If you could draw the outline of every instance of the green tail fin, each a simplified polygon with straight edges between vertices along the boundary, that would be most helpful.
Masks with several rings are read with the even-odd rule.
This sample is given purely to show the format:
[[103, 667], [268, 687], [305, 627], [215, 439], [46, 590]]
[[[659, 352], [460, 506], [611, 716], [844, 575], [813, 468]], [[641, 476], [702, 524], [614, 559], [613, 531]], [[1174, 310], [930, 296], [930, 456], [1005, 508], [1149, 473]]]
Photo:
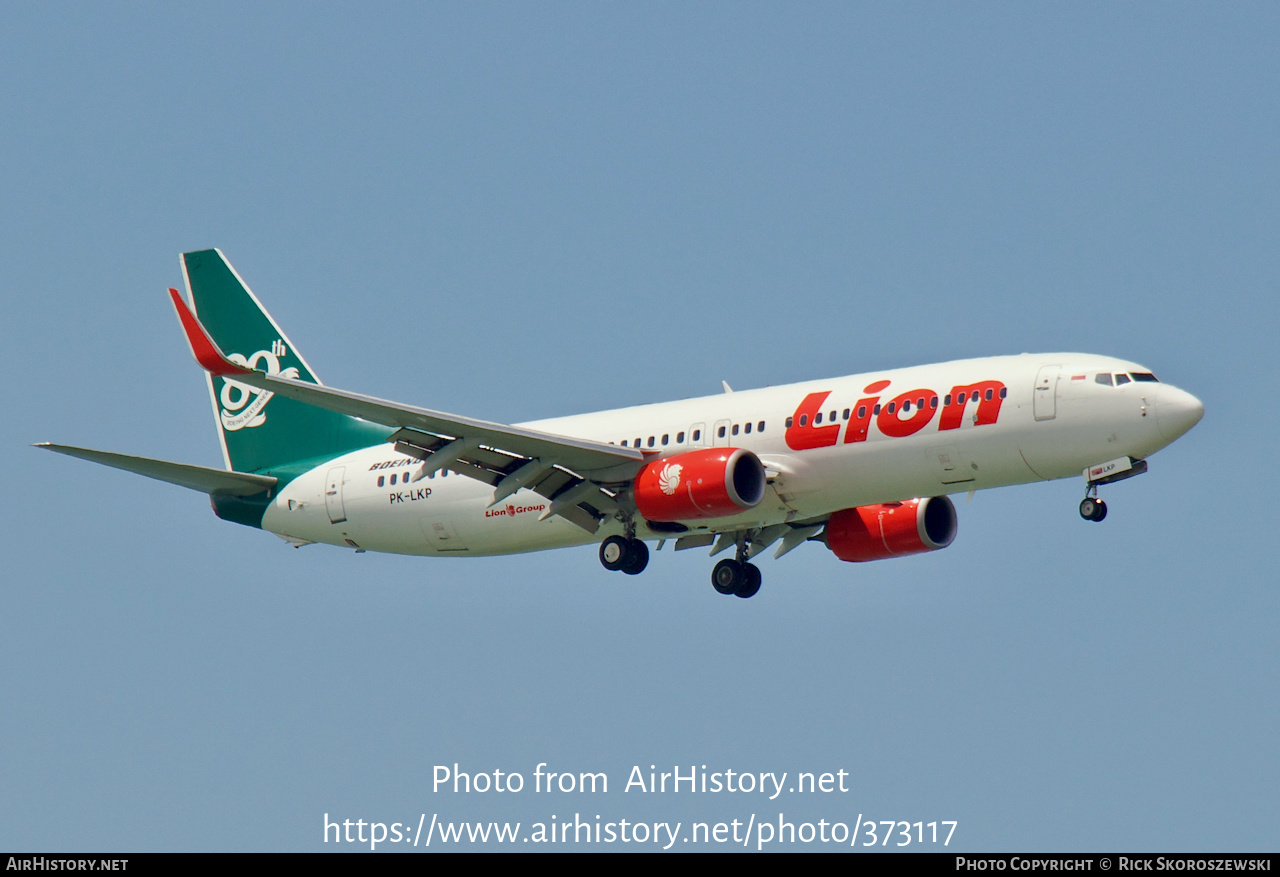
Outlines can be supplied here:
[[[264, 392], [219, 377], [207, 376], [215, 417], [228, 470], [253, 473], [313, 458], [330, 457], [385, 441], [389, 429]], [[307, 363], [219, 251], [212, 249], [182, 254], [182, 263], [190, 302], [198, 318], [227, 357], [251, 368], [319, 384]]]

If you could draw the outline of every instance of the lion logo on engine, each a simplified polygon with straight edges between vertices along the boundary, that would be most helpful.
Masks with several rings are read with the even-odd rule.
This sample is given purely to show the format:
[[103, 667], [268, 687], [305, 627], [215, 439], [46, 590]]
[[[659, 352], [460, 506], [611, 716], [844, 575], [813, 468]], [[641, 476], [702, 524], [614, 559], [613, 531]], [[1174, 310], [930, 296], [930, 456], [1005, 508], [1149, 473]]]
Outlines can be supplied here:
[[665, 495], [674, 495], [679, 486], [682, 466], [678, 464], [666, 464], [659, 475], [659, 486]]

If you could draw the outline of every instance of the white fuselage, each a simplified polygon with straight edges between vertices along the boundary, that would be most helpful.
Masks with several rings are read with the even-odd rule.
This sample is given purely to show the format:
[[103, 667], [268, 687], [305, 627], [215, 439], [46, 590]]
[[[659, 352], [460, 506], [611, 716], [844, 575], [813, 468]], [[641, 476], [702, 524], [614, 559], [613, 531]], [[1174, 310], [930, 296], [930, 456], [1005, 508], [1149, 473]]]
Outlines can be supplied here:
[[[765, 465], [770, 484], [760, 505], [732, 517], [685, 521], [689, 534], [722, 532], [818, 519], [844, 508], [1075, 476], [1091, 465], [1127, 456], [1139, 460], [1166, 446], [1198, 421], [1203, 409], [1191, 394], [1153, 380], [1145, 369], [1131, 362], [1087, 354], [1027, 354], [942, 363], [628, 408], [522, 424], [549, 433], [637, 447], [663, 457], [709, 446], [741, 447], [754, 452]], [[594, 542], [622, 531], [622, 523], [609, 517], [594, 536], [557, 515], [540, 521], [549, 500], [524, 489], [491, 507], [493, 488], [451, 471], [407, 483], [419, 462], [384, 444], [343, 455], [298, 477], [283, 488], [264, 516], [263, 527], [296, 542], [320, 542], [402, 554], [471, 556], [516, 553]], [[1098, 383], [1098, 375], [1126, 375], [1124, 385]], [[652, 539], [671, 535], [650, 530], [641, 523], [636, 535]]]

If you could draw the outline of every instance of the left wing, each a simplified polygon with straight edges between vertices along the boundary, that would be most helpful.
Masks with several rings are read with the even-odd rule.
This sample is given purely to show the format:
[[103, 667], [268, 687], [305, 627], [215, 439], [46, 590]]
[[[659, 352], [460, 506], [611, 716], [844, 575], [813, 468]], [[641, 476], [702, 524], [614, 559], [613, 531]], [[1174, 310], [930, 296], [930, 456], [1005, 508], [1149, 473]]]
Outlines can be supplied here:
[[633, 479], [646, 459], [641, 450], [473, 419], [397, 403], [249, 369], [227, 359], [175, 289], [168, 290], [196, 362], [213, 375], [326, 409], [397, 429], [389, 438], [398, 450], [423, 461], [413, 477], [416, 481], [444, 467], [495, 486], [494, 504], [522, 488], [531, 488], [551, 501], [544, 518], [557, 514], [594, 533], [604, 515], [631, 501], [619, 494], [623, 485]]

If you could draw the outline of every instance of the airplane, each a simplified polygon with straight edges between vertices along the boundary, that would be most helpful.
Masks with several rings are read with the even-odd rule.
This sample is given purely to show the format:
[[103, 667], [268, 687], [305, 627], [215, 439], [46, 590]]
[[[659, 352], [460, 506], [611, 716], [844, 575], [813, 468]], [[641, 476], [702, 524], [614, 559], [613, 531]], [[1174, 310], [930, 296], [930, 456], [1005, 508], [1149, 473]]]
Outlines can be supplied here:
[[204, 370], [226, 467], [218, 469], [48, 443], [37, 446], [207, 493], [218, 518], [272, 532], [296, 547], [320, 542], [356, 550], [432, 556], [501, 555], [596, 543], [604, 569], [637, 576], [649, 564], [648, 542], [734, 553], [715, 564], [711, 578], [716, 592], [748, 599], [762, 587], [756, 557], [776, 543], [775, 558], [811, 541], [825, 546], [841, 561], [863, 562], [943, 549], [957, 536], [957, 514], [948, 495], [1022, 483], [1083, 476], [1086, 492], [1078, 510], [1083, 519], [1101, 522], [1108, 512], [1098, 488], [1147, 472], [1147, 458], [1189, 431], [1203, 417], [1203, 403], [1134, 362], [1083, 353], [1026, 354], [972, 359], [736, 392], [725, 383], [717, 395], [506, 426], [326, 387], [218, 249], [182, 254], [186, 299], [174, 288], [168, 291], [193, 356]]

